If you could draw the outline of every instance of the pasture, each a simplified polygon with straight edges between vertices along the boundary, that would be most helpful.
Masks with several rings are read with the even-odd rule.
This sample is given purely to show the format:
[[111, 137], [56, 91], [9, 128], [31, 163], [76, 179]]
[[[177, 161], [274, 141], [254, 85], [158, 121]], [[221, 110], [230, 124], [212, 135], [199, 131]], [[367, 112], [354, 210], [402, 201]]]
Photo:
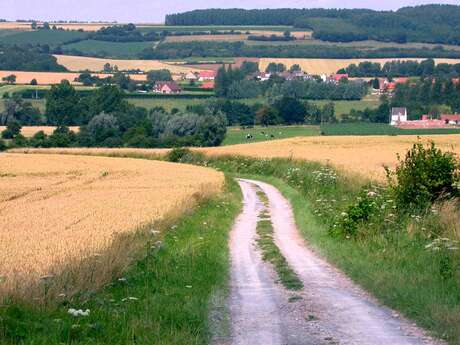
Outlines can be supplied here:
[[35, 45], [39, 44], [43, 45], [56, 46], [64, 44], [70, 42], [78, 40], [85, 39], [87, 34], [83, 32], [74, 31], [52, 30], [39, 30], [37, 31], [29, 31], [19, 32], [9, 35], [0, 37], [0, 43], [4, 44], [19, 45], [33, 44]]
[[[229, 127], [227, 130], [227, 135], [222, 145], [232, 145], [246, 143], [257, 142], [281, 139], [296, 137], [313, 136], [319, 135], [319, 126], [272, 126], [268, 127], [256, 126], [252, 128]], [[247, 137], [248, 135], [252, 136], [249, 140]]]
[[114, 42], [91, 40], [86, 40], [75, 43], [68, 44], [62, 47], [63, 51], [68, 54], [72, 54], [72, 52], [77, 51], [82, 52], [87, 55], [93, 56], [110, 57], [114, 57], [127, 59], [132, 58], [136, 58], [140, 52], [147, 48], [154, 46], [157, 42]]
[[[368, 61], [383, 64], [387, 62], [398, 60], [401, 61], [422, 61], [425, 59], [417, 58], [395, 58], [373, 59], [315, 59], [305, 58], [301, 59], [289, 58], [261, 58], [259, 64], [260, 70], [265, 70], [269, 63], [282, 63], [289, 69], [293, 64], [299, 64], [303, 71], [313, 74], [319, 75], [324, 74], [329, 75], [337, 72], [339, 69], [344, 68], [352, 64], [358, 64], [361, 62]], [[444, 63], [451, 64], [455, 64], [460, 63], [460, 59], [447, 59], [443, 58], [441, 59], [434, 59], [436, 64]]]
[[392, 126], [388, 124], [378, 123], [340, 123], [338, 124], [325, 124], [321, 125], [321, 133], [324, 135], [334, 136], [345, 135], [357, 135], [361, 136], [372, 135], [421, 135], [444, 134], [460, 134], [460, 127], [425, 129], [403, 129]]
[[[103, 256], [119, 236], [132, 234], [180, 209], [186, 210], [194, 204], [197, 195], [211, 195], [218, 192], [223, 184], [223, 174], [212, 170], [193, 166], [183, 166], [165, 162], [101, 157], [11, 154], [0, 154], [0, 206], [2, 213], [0, 224], [0, 270], [2, 277], [0, 293], [23, 297], [39, 293], [40, 282], [57, 277], [72, 265], [72, 272], [68, 272], [72, 281], [63, 281], [59, 293], [72, 294], [85, 274], [94, 275], [94, 285], [102, 284], [112, 279], [114, 265], [129, 261], [129, 253], [124, 252], [120, 258]], [[78, 264], [96, 255], [101, 267], [92, 267], [92, 272], [79, 272]]]

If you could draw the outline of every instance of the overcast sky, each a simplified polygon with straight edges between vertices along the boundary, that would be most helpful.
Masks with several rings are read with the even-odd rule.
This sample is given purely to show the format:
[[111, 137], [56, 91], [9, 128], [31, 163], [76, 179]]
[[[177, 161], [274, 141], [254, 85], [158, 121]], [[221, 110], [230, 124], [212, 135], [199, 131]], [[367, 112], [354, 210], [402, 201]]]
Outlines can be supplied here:
[[[22, 19], [55, 20], [104, 21], [162, 23], [166, 14], [201, 8], [223, 8], [227, 7], [238, 8], [276, 8], [280, 6], [279, 0], [196, 0], [0, 0], [0, 18], [11, 20]], [[337, 8], [361, 8], [384, 9], [396, 9], [403, 6], [410, 6], [431, 3], [455, 4], [460, 5], [460, 0], [385, 0], [381, 1], [371, 0], [283, 0], [280, 7], [308, 8], [314, 7]]]

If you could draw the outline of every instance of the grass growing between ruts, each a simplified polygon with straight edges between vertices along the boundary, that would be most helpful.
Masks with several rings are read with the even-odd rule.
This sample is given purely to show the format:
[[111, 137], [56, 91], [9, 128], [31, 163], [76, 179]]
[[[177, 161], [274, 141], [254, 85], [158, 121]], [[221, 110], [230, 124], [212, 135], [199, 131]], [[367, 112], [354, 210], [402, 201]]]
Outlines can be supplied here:
[[[202, 203], [191, 213], [170, 224], [158, 237], [152, 237], [145, 248], [144, 257], [133, 266], [120, 278], [116, 279], [102, 291], [93, 293], [84, 293], [70, 300], [65, 300], [54, 306], [41, 307], [13, 302], [6, 303], [0, 307], [0, 344], [27, 344], [42, 345], [65, 344], [117, 344], [121, 345], [134, 344], [206, 344], [212, 335], [208, 318], [209, 313], [212, 308], [211, 298], [225, 289], [228, 276], [228, 250], [227, 245], [228, 233], [240, 208], [240, 196], [238, 186], [229, 180], [227, 190], [223, 196], [211, 199]], [[74, 316], [69, 313], [70, 308], [82, 311], [87, 316]]]
[[[279, 280], [284, 287], [289, 290], [300, 290], [303, 288], [303, 284], [289, 265], [274, 241], [273, 232], [273, 227], [269, 211], [266, 209], [259, 215], [259, 220], [257, 224], [257, 243], [262, 252], [262, 259], [272, 264], [278, 276]], [[265, 208], [269, 207], [269, 201], [264, 191], [258, 190], [257, 195], [260, 201], [264, 204]]]

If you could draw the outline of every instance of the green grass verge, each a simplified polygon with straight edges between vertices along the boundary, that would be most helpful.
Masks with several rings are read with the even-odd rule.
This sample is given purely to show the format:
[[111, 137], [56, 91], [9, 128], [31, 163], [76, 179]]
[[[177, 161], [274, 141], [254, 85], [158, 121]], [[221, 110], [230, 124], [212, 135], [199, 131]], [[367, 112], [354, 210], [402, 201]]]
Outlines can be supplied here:
[[[234, 181], [228, 183], [228, 190], [224, 195], [201, 203], [192, 213], [184, 216], [165, 231], [163, 238], [149, 241], [143, 258], [130, 268], [121, 279], [116, 279], [102, 291], [83, 293], [79, 296], [55, 306], [38, 307], [31, 304], [7, 303], [0, 306], [0, 344], [28, 344], [33, 345], [82, 344], [162, 344], [167, 345], [182, 344], [186, 345], [193, 344], [201, 345], [209, 342], [212, 333], [208, 316], [213, 306], [211, 300], [226, 290], [229, 269], [228, 264], [228, 233], [240, 208], [240, 190]], [[69, 308], [91, 310], [88, 316], [73, 317], [68, 312]]]
[[[302, 136], [314, 136], [319, 135], [320, 131], [318, 126], [271, 126], [267, 127], [255, 126], [254, 128], [242, 129], [238, 127], [229, 127], [225, 138], [222, 145], [232, 145], [245, 143], [258, 142], [272, 140], [283, 139]], [[248, 133], [254, 137], [249, 140], [247, 138]]]
[[367, 123], [360, 122], [356, 123], [322, 124], [321, 126], [321, 131], [323, 135], [332, 135], [336, 136], [345, 135], [357, 135], [361, 136], [368, 135], [422, 135], [445, 134], [460, 134], [460, 128], [416, 129], [403, 129], [397, 128], [388, 124], [376, 123]]
[[368, 224], [369, 235], [354, 240], [329, 235], [328, 230], [348, 204], [354, 203], [365, 181], [360, 181], [351, 176], [335, 175], [319, 164], [282, 159], [266, 160], [256, 160], [247, 158], [223, 157], [208, 161], [208, 166], [213, 166], [223, 171], [231, 172], [242, 177], [264, 181], [277, 187], [292, 204], [296, 222], [303, 236], [317, 252], [339, 268], [383, 303], [400, 312], [437, 336], [447, 340], [449, 344], [460, 344], [460, 262], [453, 258], [452, 269], [454, 273], [451, 279], [445, 280], [442, 275], [443, 253], [430, 251], [424, 247], [432, 241], [422, 236], [409, 235], [405, 223], [387, 223], [387, 229], [378, 229]]

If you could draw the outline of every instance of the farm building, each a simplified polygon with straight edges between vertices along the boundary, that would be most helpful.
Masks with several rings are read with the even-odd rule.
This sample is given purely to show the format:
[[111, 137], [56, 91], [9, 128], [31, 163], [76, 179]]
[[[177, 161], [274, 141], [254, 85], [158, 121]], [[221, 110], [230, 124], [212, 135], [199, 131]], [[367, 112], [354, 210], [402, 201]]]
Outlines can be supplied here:
[[407, 122], [408, 120], [407, 112], [407, 108], [401, 107], [391, 108], [390, 120], [390, 124], [394, 126], [397, 125], [398, 125], [403, 122]]
[[400, 78], [396, 78], [392, 81], [390, 81], [386, 78], [379, 78], [379, 88], [377, 92], [380, 94], [392, 94], [395, 90], [396, 86], [399, 84], [404, 84], [410, 79], [406, 77], [402, 77]]
[[154, 86], [152, 90], [156, 93], [169, 94], [177, 94], [181, 92], [182, 90], [178, 84], [176, 82], [172, 81], [157, 81]]
[[343, 79], [348, 79], [349, 77], [349, 75], [347, 74], [333, 74], [333, 76], [332, 74], [330, 78], [331, 80], [332, 81], [333, 81], [337, 83], [341, 81]]
[[251, 79], [256, 79], [260, 81], [265, 81], [269, 80], [271, 75], [270, 73], [262, 72], [257, 72], [253, 74], [252, 74], [250, 78]]
[[460, 125], [460, 115], [458, 114], [441, 114], [440, 119], [446, 123], [446, 124], [455, 125]]
[[184, 79], [190, 81], [194, 81], [198, 80], [198, 78], [196, 74], [192, 72], [190, 72], [185, 75]]
[[208, 71], [200, 71], [198, 75], [198, 80], [201, 81], [205, 81], [214, 80], [216, 76], [216, 72], [211, 70], [206, 70]]

